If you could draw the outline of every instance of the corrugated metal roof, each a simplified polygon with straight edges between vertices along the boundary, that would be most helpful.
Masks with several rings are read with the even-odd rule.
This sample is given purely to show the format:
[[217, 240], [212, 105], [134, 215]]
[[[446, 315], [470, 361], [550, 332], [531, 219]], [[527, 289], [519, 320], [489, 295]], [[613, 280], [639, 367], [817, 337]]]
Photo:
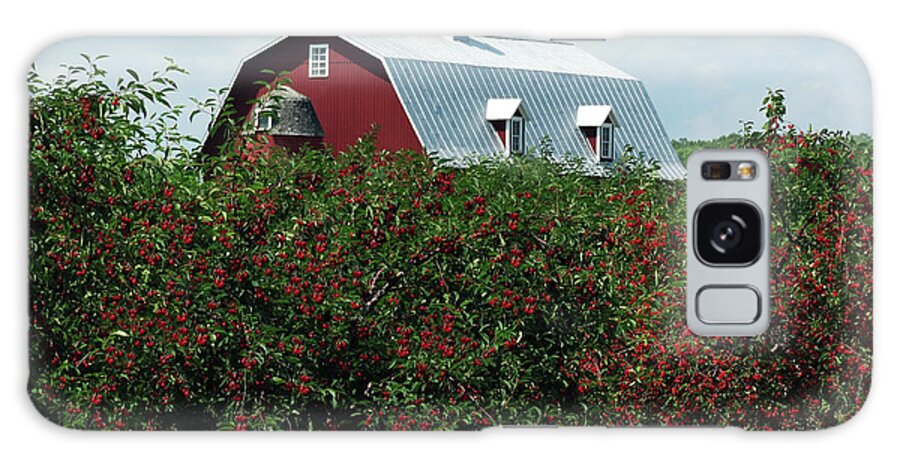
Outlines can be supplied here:
[[611, 77], [622, 79], [634, 79], [633, 77], [605, 63], [583, 50], [569, 43], [515, 38], [459, 36], [344, 36], [343, 39], [372, 55], [382, 59], [399, 59], [440, 62], [497, 68], [517, 69]]
[[[504, 146], [485, 116], [487, 102], [492, 99], [519, 98], [527, 109], [525, 120], [525, 140], [528, 147], [541, 146], [543, 137], [547, 137], [555, 157], [560, 161], [571, 156], [594, 161], [593, 151], [577, 124], [577, 109], [584, 105], [603, 105], [612, 107], [618, 125], [614, 136], [615, 153], [622, 153], [627, 144], [659, 161], [661, 165], [661, 176], [668, 179], [684, 178], [685, 170], [676, 154], [642, 83], [637, 80], [585, 74], [577, 74], [499, 67], [476, 66], [454, 63], [388, 57], [381, 59], [424, 147], [438, 157], [459, 165], [466, 165], [486, 155], [504, 153]], [[594, 164], [590, 170], [602, 174], [604, 164]]]

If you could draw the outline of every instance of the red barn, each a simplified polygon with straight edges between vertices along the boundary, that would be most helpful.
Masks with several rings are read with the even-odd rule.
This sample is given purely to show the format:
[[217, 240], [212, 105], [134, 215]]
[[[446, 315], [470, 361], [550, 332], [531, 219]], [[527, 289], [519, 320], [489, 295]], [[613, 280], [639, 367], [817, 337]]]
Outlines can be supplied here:
[[[278, 40], [243, 61], [228, 93], [242, 122], [249, 122], [253, 133], [265, 134], [272, 144], [294, 148], [305, 144], [326, 145], [341, 150], [378, 125], [378, 147], [390, 150], [414, 149], [463, 167], [486, 156], [500, 156], [539, 149], [561, 161], [575, 156], [600, 173], [628, 146], [658, 160], [663, 178], [681, 178], [685, 173], [641, 81], [603, 62], [574, 45], [561, 42], [495, 37], [289, 37]], [[259, 81], [273, 82], [274, 75], [264, 70], [285, 71], [290, 84], [269, 94]], [[213, 134], [204, 142], [204, 151], [212, 150], [224, 141]], [[266, 100], [270, 98], [279, 103], [267, 109]]]

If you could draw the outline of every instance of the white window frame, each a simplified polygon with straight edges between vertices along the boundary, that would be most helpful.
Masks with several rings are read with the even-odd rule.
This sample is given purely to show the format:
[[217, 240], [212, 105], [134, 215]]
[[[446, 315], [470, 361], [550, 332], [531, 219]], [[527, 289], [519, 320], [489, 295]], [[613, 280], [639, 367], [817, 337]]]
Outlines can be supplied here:
[[321, 43], [317, 44], [309, 44], [308, 69], [308, 77], [313, 79], [326, 78], [329, 76], [329, 45], [326, 43]]
[[[257, 131], [271, 131], [275, 124], [275, 118], [271, 111], [272, 110], [266, 111], [261, 105], [257, 105], [255, 109], [255, 126]], [[267, 124], [262, 124], [264, 120]]]
[[[507, 154], [519, 154], [524, 153], [524, 131], [524, 118], [521, 116], [514, 116], [508, 120], [507, 119], [505, 134], [506, 139], [505, 143]], [[514, 121], [518, 123], [519, 130], [517, 135], [518, 141], [517, 146], [513, 146], [514, 141], [513, 136]]]
[[[613, 161], [614, 159], [613, 149], [614, 145], [614, 127], [612, 123], [608, 122], [597, 127], [596, 140], [596, 153], [599, 161]], [[608, 141], [604, 141], [604, 129], [608, 130]], [[604, 142], [606, 146], [604, 148]]]

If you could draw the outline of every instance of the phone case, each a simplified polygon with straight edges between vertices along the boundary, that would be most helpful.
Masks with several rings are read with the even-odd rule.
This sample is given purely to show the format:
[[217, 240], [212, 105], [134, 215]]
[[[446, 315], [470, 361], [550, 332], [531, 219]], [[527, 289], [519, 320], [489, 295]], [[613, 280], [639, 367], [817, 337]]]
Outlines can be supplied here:
[[[28, 79], [30, 99], [30, 397], [40, 413], [56, 424], [77, 429], [390, 430], [474, 429], [515, 425], [594, 426], [733, 426], [757, 430], [819, 429], [844, 422], [861, 408], [870, 387], [872, 356], [872, 170], [871, 105], [865, 69], [847, 48], [824, 39], [648, 39], [593, 42], [496, 37], [282, 37], [246, 57], [227, 55], [232, 39], [78, 39], [54, 45], [40, 56]], [[685, 159], [698, 148], [761, 149], [771, 163], [771, 324], [762, 336], [706, 337], [693, 334], [685, 322]], [[226, 88], [210, 93], [198, 84], [209, 70], [162, 57], [172, 55], [216, 57], [238, 72], [208, 77]], [[160, 66], [148, 73], [134, 51], [154, 45]], [[718, 135], [681, 137], [721, 127], [720, 113], [736, 107], [738, 116]], [[780, 86], [826, 62], [835, 73], [814, 73], [818, 80]], [[763, 71], [742, 81], [728, 70], [742, 60]], [[795, 64], [765, 68], [769, 56], [781, 56]], [[705, 62], [691, 62], [692, 53], [708, 49]]]

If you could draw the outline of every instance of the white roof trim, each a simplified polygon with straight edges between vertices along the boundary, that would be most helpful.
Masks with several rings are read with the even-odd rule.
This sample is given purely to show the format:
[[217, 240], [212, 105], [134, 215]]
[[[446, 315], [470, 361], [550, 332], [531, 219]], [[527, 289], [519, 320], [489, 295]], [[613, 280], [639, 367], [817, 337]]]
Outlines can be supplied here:
[[485, 119], [489, 121], [508, 120], [512, 118], [521, 106], [522, 100], [518, 98], [492, 98], [487, 101], [485, 116]]
[[583, 105], [578, 107], [576, 119], [578, 127], [598, 127], [608, 122], [617, 125], [615, 119], [612, 114], [612, 107], [605, 105]]
[[579, 47], [565, 42], [483, 36], [340, 36], [343, 40], [382, 60], [389, 59], [423, 61], [506, 69], [518, 69], [571, 74], [598, 76], [620, 79], [636, 80], [632, 76], [606, 63]]

